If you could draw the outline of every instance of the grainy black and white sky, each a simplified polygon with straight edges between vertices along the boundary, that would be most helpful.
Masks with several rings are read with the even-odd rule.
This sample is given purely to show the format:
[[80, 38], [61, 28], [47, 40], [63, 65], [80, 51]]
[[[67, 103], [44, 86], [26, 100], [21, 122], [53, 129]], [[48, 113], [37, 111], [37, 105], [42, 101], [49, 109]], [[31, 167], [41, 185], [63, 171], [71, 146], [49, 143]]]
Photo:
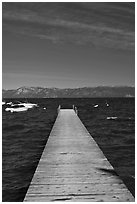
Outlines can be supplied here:
[[32, 2], [10, 2], [3, 2], [2, 5], [2, 26], [3, 38], [2, 36], [3, 46], [2, 56], [3, 62], [3, 88], [8, 89], [17, 88], [23, 86], [61, 87], [59, 88], [70, 87], [96, 86], [105, 85], [128, 85], [134, 86], [135, 68], [135, 52], [134, 48], [135, 44], [134, 34], [135, 24], [135, 6], [133, 2], [127, 3], [114, 2], [104, 3], [95, 3], [91, 2], [87, 3], [81, 2], [76, 3], [68, 2], [64, 3], [58, 2], [42, 2], [44, 3]]

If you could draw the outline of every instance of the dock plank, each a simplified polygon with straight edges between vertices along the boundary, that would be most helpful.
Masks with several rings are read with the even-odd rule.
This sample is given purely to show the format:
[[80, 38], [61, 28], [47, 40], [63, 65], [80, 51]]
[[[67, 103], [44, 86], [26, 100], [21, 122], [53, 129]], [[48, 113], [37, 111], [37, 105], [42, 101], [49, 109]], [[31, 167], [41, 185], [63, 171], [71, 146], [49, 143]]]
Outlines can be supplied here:
[[24, 200], [25, 202], [64, 201], [86, 201], [90, 202], [101, 201], [109, 202], [116, 201], [121, 202], [121, 201], [125, 202], [134, 201], [134, 198], [125, 185], [121, 179], [119, 178], [111, 164], [108, 161], [104, 155], [79, 118], [75, 113], [73, 109], [61, 109], [59, 113], [55, 123], [53, 127], [48, 140], [30, 185]]

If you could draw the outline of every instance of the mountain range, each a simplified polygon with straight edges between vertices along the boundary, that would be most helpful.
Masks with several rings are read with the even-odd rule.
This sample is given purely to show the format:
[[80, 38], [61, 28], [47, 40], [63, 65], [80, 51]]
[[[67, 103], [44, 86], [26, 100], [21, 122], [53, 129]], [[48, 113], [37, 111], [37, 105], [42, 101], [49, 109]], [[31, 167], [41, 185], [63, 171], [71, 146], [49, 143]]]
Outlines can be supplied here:
[[123, 86], [115, 86], [111, 87], [107, 86], [89, 87], [77, 88], [66, 88], [62, 89], [58, 88], [53, 88], [33, 87], [28, 87], [24, 86], [16, 89], [8, 90], [3, 89], [2, 92], [2, 98], [83, 98], [102, 97], [135, 97], [135, 87]]

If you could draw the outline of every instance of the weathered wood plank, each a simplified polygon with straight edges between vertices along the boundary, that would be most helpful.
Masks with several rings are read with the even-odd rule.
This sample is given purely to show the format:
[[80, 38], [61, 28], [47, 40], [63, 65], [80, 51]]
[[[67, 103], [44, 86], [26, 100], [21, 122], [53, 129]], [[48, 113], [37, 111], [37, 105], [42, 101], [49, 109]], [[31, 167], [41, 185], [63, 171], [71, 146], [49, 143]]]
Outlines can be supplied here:
[[[107, 194], [84, 194], [78, 195], [80, 194], [74, 195], [75, 194], [69, 195], [58, 195], [60, 196], [55, 195], [49, 196], [41, 195], [37, 195], [37, 201], [42, 202], [57, 201], [61, 201], [82, 202], [113, 202], [123, 202], [123, 200], [126, 200], [128, 202], [133, 202], [133, 200], [130, 195], [129, 193], [125, 194], [117, 193], [117, 195], [115, 195], [112, 193], [105, 196]], [[36, 201], [36, 199], [35, 195], [28, 195], [28, 200], [25, 201], [29, 201], [34, 202]]]
[[122, 181], [117, 175], [113, 168], [104, 155], [96, 143], [73, 110], [69, 109], [61, 109], [51, 132], [50, 136], [39, 163], [27, 193], [25, 197], [24, 201], [32, 201], [30, 202], [39, 201], [73, 201], [88, 201], [92, 202], [99, 201], [134, 201], [134, 197], [132, 195], [128, 190]]

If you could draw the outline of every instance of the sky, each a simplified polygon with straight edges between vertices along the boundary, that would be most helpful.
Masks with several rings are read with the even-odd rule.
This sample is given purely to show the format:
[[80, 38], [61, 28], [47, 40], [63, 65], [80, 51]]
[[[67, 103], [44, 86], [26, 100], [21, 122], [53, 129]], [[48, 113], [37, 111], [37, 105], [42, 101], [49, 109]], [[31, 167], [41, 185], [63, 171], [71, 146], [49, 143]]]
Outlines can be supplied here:
[[2, 4], [2, 83], [3, 89], [12, 89], [24, 86], [56, 87], [61, 88], [71, 88], [101, 86], [134, 86], [135, 80], [135, 6], [133, 2], [128, 3], [112, 2], [96, 3], [90, 2], [87, 3], [81, 2], [4, 2]]

